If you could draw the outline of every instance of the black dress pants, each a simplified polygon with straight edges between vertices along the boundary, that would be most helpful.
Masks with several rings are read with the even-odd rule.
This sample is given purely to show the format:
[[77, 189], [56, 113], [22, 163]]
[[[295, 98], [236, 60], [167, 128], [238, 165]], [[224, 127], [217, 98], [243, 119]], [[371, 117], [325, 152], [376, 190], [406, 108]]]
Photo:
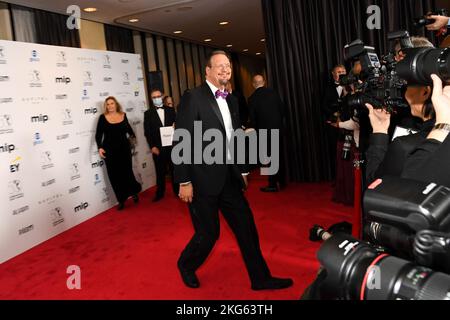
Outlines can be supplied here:
[[191, 216], [195, 231], [194, 235], [182, 253], [178, 263], [183, 268], [192, 271], [197, 270], [207, 258], [218, 239], [220, 231], [219, 218], [218, 214], [220, 210], [235, 236], [237, 240], [242, 255], [252, 284], [260, 283], [271, 276], [269, 269], [263, 257], [261, 252], [257, 230], [251, 210], [241, 188], [241, 184], [237, 177], [233, 176], [231, 165], [228, 170], [227, 179], [222, 191], [219, 195], [212, 196], [197, 194], [194, 185], [194, 198], [192, 203], [189, 207]]

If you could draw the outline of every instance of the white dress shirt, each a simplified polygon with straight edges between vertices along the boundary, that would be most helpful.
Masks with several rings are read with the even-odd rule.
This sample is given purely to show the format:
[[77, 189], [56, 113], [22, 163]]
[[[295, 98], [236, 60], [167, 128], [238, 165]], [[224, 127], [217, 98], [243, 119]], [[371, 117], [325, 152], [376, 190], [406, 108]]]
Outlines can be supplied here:
[[[219, 106], [219, 107], [225, 127], [227, 139], [229, 143], [230, 142], [234, 131], [232, 123], [231, 115], [228, 104], [225, 98], [220, 97], [216, 99], [216, 100]], [[211, 89], [215, 97], [216, 90], [220, 90], [207, 80], [207, 83]]]
[[157, 112], [159, 117], [161, 121], [163, 126], [164, 126], [165, 122], [165, 112], [163, 108], [157, 108]]
[[[228, 104], [225, 98], [219, 97], [220, 98], [216, 98], [222, 117], [225, 126], [226, 134], [228, 142], [230, 142], [234, 131], [232, 123], [232, 120], [231, 115]], [[220, 90], [207, 80], [206, 81], [206, 82], [209, 86], [215, 98], [215, 94], [217, 90]], [[231, 154], [230, 150], [227, 150], [227, 157], [230, 162], [231, 160]], [[181, 186], [187, 185], [191, 183], [192, 182], [187, 182], [183, 183], [180, 183]], [[248, 174], [250, 173], [244, 173], [241, 175], [246, 176], [250, 175]]]

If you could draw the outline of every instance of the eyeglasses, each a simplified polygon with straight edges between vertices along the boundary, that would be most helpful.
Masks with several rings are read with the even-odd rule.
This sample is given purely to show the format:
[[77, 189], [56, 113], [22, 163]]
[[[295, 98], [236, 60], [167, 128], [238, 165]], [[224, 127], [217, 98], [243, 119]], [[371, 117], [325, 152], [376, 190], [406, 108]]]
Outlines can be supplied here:
[[229, 64], [223, 64], [219, 65], [213, 66], [213, 68], [224, 69], [231, 69], [231, 65]]

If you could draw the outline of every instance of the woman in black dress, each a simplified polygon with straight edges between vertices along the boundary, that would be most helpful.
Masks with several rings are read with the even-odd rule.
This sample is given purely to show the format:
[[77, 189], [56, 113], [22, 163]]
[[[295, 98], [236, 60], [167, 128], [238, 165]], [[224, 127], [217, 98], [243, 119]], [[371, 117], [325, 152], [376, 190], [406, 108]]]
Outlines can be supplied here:
[[119, 203], [118, 210], [124, 209], [124, 204], [128, 197], [132, 196], [135, 203], [139, 201], [138, 194], [142, 189], [140, 184], [136, 180], [132, 168], [132, 158], [131, 147], [129, 138], [135, 139], [135, 135], [121, 106], [118, 102], [115, 97], [109, 97], [105, 99], [104, 108], [104, 112], [99, 119], [96, 132], [96, 142], [98, 146], [100, 157], [104, 159], [106, 164], [108, 176], [117, 199]]

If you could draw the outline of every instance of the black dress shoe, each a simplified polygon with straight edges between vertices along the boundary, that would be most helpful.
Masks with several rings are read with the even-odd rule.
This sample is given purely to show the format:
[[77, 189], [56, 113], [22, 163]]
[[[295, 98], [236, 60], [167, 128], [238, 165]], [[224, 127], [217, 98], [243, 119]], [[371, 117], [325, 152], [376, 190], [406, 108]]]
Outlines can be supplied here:
[[293, 284], [293, 280], [288, 278], [284, 279], [283, 278], [279, 278], [271, 277], [271, 278], [256, 284], [252, 284], [252, 290], [258, 291], [261, 290], [271, 290], [284, 289], [292, 286]]
[[186, 270], [186, 269], [179, 267], [178, 267], [183, 281], [186, 286], [190, 288], [199, 288], [200, 284], [195, 272]]
[[125, 204], [123, 203], [119, 203], [117, 209], [118, 211], [122, 211], [125, 207]]
[[156, 195], [154, 199], [153, 198], [152, 202], [158, 202], [164, 198], [164, 196], [162, 195]]
[[133, 195], [132, 200], [133, 198], [133, 200], [136, 205], [139, 201], [139, 196], [137, 195]]
[[268, 187], [260, 188], [260, 191], [268, 193], [274, 193], [279, 191], [277, 187], [273, 187], [269, 186]]

